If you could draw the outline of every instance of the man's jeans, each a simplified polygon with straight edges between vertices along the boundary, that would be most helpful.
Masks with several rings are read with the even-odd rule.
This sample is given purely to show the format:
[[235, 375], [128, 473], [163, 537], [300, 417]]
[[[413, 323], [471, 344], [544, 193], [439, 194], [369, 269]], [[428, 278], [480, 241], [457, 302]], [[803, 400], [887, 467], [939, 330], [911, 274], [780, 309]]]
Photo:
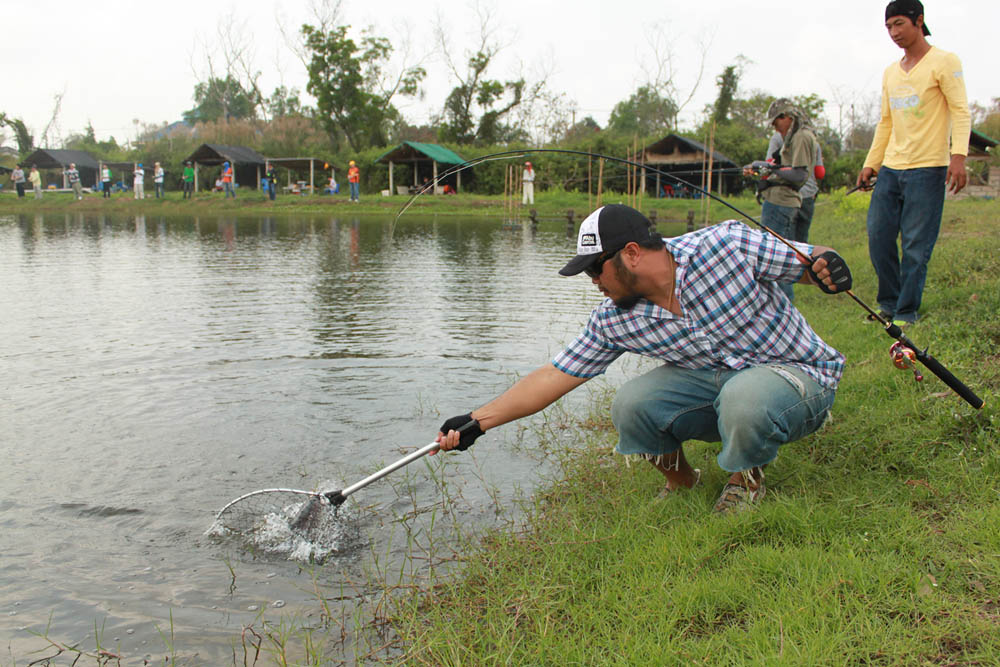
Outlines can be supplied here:
[[652, 457], [670, 454], [678, 449], [684, 441], [694, 439], [711, 442], [722, 441], [722, 449], [717, 458], [719, 466], [727, 472], [736, 472], [767, 464], [775, 460], [780, 445], [800, 439], [815, 431], [823, 424], [834, 401], [836, 390], [824, 388], [798, 368], [788, 365], [757, 366], [741, 370], [693, 370], [664, 365], [628, 382], [619, 390], [612, 407], [612, 421], [620, 436], [616, 450], [619, 454]]
[[[795, 232], [795, 223], [799, 208], [783, 206], [764, 201], [762, 205], [761, 223], [786, 239], [792, 240]], [[791, 301], [794, 297], [793, 283], [778, 283], [779, 287]]]
[[350, 197], [351, 201], [360, 201], [359, 190], [359, 182], [350, 182]]
[[808, 235], [815, 208], [815, 197], [803, 197], [801, 206], [797, 211], [795, 218], [794, 229], [791, 239], [792, 240], [804, 243], [808, 243]]
[[235, 200], [236, 196], [235, 189], [233, 183], [229, 182], [223, 182], [224, 192], [224, 198], [229, 198], [231, 195]]
[[[893, 315], [894, 319], [914, 322], [921, 304], [928, 264], [939, 232], [945, 192], [946, 167], [931, 167], [899, 170], [883, 167], [879, 172], [867, 215], [867, 225], [870, 258], [878, 278], [877, 300], [882, 311]], [[897, 243], [897, 236], [901, 240], [902, 258]]]

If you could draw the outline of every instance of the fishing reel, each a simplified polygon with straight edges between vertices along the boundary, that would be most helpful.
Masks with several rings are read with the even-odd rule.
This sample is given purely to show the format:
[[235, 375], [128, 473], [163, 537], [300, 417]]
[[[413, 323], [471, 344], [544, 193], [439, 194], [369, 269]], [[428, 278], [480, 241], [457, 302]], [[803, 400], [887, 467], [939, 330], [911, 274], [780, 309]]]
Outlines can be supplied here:
[[916, 353], [908, 347], [897, 341], [890, 346], [889, 352], [894, 364], [898, 369], [905, 370], [911, 370], [914, 374], [915, 379], [917, 382], [924, 380], [916, 364]]
[[756, 194], [759, 203], [763, 191], [774, 186], [785, 186], [797, 191], [801, 189], [808, 179], [808, 173], [805, 168], [784, 166], [770, 161], [763, 161], [757, 160], [743, 167], [744, 176], [756, 178]]
[[877, 182], [877, 176], [872, 176], [869, 180], [867, 184], [856, 185], [848, 190], [845, 195], [845, 196], [849, 195], [857, 191], [863, 191], [867, 192], [873, 190]]

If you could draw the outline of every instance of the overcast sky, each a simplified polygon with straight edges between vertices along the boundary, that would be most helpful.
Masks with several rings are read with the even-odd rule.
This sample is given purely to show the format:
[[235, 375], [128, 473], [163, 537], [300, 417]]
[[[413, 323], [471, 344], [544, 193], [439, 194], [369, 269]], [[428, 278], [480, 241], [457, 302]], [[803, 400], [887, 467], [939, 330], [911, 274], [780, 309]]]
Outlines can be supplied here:
[[[669, 36], [674, 53], [677, 89], [686, 94], [694, 84], [701, 59], [699, 42], [709, 43], [701, 86], [681, 117], [688, 127], [716, 93], [715, 77], [741, 54], [750, 60], [740, 86], [743, 91], [759, 89], [778, 96], [817, 93], [828, 101], [827, 114], [836, 119], [838, 101], [859, 103], [878, 95], [882, 70], [902, 53], [887, 37], [882, 0], [845, 0], [760, 3], [746, 0], [588, 0], [549, 2], [542, 0], [480, 1], [493, 12], [497, 38], [507, 45], [489, 75], [500, 80], [523, 75], [531, 81], [547, 71], [550, 87], [577, 103], [578, 119], [590, 114], [603, 126], [614, 104], [628, 97], [653, 71], [650, 35]], [[135, 136], [134, 118], [146, 123], [173, 122], [192, 106], [192, 90], [199, 76], [205, 77], [205, 44], [214, 49], [218, 25], [232, 15], [253, 44], [262, 88], [268, 95], [278, 85], [300, 88], [307, 103], [305, 68], [283, 39], [279, 24], [295, 33], [302, 22], [310, 22], [312, 0], [176, 0], [160, 3], [134, 2], [93, 4], [77, 0], [54, 0], [35, 6], [1, 0], [4, 29], [0, 44], [4, 65], [0, 110], [24, 119], [39, 140], [52, 115], [55, 95], [63, 94], [57, 135], [64, 137], [92, 123], [100, 140], [112, 135], [121, 142]], [[479, 33], [479, 21], [469, 1], [342, 0], [341, 17], [357, 32], [368, 26], [401, 46], [406, 40], [428, 71], [425, 102], [399, 102], [406, 119], [419, 124], [430, 119], [454, 84], [434, 44], [434, 26], [440, 18], [451, 34], [451, 56], [461, 63]], [[962, 59], [970, 101], [986, 103], [1000, 94], [995, 40], [1000, 14], [999, 0], [926, 0], [925, 8], [931, 43], [956, 54]], [[5, 145], [14, 145], [9, 131]]]

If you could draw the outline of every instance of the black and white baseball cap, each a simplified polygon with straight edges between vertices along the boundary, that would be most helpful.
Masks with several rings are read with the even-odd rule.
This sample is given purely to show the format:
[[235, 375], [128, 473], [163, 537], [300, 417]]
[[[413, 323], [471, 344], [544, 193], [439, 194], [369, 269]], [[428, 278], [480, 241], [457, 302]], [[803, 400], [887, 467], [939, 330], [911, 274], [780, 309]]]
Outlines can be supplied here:
[[577, 275], [596, 263], [602, 255], [610, 256], [622, 249], [630, 242], [641, 242], [651, 239], [653, 232], [651, 222], [637, 210], [623, 205], [607, 205], [597, 209], [582, 221], [578, 236], [577, 253], [558, 273], [565, 276]]

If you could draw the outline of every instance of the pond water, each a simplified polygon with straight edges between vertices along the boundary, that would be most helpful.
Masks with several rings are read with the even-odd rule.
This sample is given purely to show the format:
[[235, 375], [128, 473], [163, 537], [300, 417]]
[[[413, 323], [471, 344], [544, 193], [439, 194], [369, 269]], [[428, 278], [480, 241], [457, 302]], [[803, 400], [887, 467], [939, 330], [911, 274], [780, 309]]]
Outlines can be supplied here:
[[23, 663], [54, 652], [33, 632], [87, 650], [99, 645], [125, 655], [124, 665], [176, 654], [207, 664], [232, 661], [242, 626], [317, 616], [315, 580], [327, 596], [348, 599], [337, 613], [350, 618], [352, 599], [374, 594], [365, 588], [366, 571], [423, 566], [398, 566], [401, 551], [426, 548], [443, 531], [420, 506], [459, 508], [458, 522], [489, 527], [513, 497], [531, 490], [545, 472], [544, 460], [531, 455], [534, 432], [509, 425], [486, 436], [469, 452], [425, 459], [355, 494], [346, 513], [358, 537], [320, 567], [248, 552], [205, 536], [216, 511], [236, 496], [261, 487], [340, 488], [430, 442], [444, 418], [473, 409], [555, 354], [581, 328], [599, 295], [588, 280], [556, 275], [576, 246], [562, 222], [543, 223], [538, 230], [494, 220], [403, 216], [395, 227], [390, 217], [224, 218], [126, 218], [62, 214], [0, 217], [0, 491], [0, 663]]

